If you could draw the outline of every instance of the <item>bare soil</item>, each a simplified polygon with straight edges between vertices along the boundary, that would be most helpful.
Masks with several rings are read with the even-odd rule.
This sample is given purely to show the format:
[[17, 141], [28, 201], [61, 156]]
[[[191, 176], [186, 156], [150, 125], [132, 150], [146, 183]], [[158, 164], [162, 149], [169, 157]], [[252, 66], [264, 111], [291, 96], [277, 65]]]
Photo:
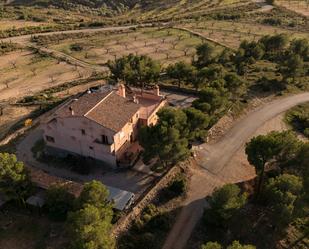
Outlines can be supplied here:
[[53, 86], [59, 85], [72, 80], [83, 78], [90, 76], [90, 72], [89, 71], [79, 67], [75, 67], [64, 62], [59, 62], [51, 58], [41, 58], [29, 51], [18, 51], [1, 56], [0, 65], [0, 71], [1, 75], [0, 82], [0, 101], [19, 98], [27, 95], [31, 95], [34, 93]]
[[309, 2], [304, 0], [293, 0], [295, 1], [288, 0], [290, 1], [283, 0], [285, 1], [281, 0], [280, 1], [276, 1], [276, 4], [280, 6], [282, 6], [286, 8], [296, 12], [305, 16], [309, 16]]
[[9, 207], [1, 211], [0, 216], [1, 231], [0, 236], [0, 248], [7, 249], [24, 249], [45, 248], [54, 249], [63, 248], [63, 242], [65, 241], [62, 236], [64, 227], [62, 223], [54, 223], [50, 221], [45, 217], [38, 214], [38, 211], [30, 212], [22, 209], [16, 210], [18, 209], [13, 207]]
[[11, 127], [21, 121], [37, 108], [38, 107], [32, 106], [26, 107], [20, 106], [6, 105], [3, 109], [3, 114], [0, 118], [0, 138], [9, 131]]

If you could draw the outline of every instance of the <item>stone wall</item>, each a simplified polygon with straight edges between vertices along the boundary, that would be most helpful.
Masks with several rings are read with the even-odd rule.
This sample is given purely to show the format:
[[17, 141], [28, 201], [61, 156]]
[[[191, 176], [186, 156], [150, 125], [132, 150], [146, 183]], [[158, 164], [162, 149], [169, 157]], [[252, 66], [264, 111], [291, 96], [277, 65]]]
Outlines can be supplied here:
[[140, 215], [144, 208], [154, 200], [159, 192], [161, 190], [166, 187], [177, 174], [183, 171], [184, 162], [171, 168], [170, 170], [153, 185], [149, 189], [145, 191], [144, 195], [141, 196], [137, 202], [137, 204], [126, 214], [121, 218], [118, 221], [114, 226], [113, 228], [112, 235], [116, 237], [126, 232], [129, 228], [133, 221], [137, 219]]

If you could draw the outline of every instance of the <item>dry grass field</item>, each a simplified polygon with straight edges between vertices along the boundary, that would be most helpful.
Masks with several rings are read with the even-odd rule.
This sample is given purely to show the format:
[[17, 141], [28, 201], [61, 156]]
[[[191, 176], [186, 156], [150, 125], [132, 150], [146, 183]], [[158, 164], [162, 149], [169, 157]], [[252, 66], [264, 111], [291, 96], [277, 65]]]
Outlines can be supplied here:
[[35, 92], [61, 84], [65, 82], [81, 78], [89, 77], [91, 72], [82, 68], [73, 66], [63, 62], [59, 62], [56, 60], [49, 57], [43, 57], [28, 51], [19, 51], [7, 54], [0, 57], [0, 72], [1, 76], [0, 81], [0, 101], [21, 97], [27, 95], [31, 95]]
[[35, 26], [48, 25], [48, 23], [44, 22], [25, 21], [23, 20], [7, 20], [3, 19], [5, 20], [0, 20], [0, 30], [15, 29], [26, 27], [31, 27]]
[[175, 17], [179, 18], [182, 17], [186, 17], [189, 15], [199, 15], [206, 12], [210, 12], [215, 10], [219, 10], [224, 8], [240, 6], [246, 5], [251, 2], [247, 0], [198, 0], [200, 1], [192, 0], [179, 0], [175, 5], [175, 1], [167, 1], [162, 4], [162, 1], [157, 3], [155, 0], [150, 7], [149, 5], [147, 11], [139, 9], [134, 9], [125, 15], [126, 18], [135, 17], [138, 13], [138, 19], [142, 21], [153, 19], [162, 19], [170, 17]]
[[277, 0], [276, 3], [278, 5], [286, 8], [301, 14], [307, 16], [309, 16], [309, 0]]

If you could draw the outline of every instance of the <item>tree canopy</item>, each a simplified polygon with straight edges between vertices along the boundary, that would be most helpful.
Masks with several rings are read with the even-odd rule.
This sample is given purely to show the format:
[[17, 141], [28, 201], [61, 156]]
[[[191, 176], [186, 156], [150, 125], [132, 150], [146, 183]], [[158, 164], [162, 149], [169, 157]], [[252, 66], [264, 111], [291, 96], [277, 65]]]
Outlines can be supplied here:
[[221, 188], [214, 191], [209, 201], [210, 209], [205, 210], [204, 219], [206, 223], [214, 224], [219, 226], [223, 226], [238, 210], [244, 206], [247, 200], [247, 195], [244, 193], [242, 194], [239, 187], [234, 184], [227, 184]]
[[0, 191], [4, 194], [10, 199], [21, 201], [23, 201], [26, 196], [29, 192], [31, 187], [31, 184], [29, 176], [24, 166], [23, 162], [17, 160], [17, 158], [14, 154], [4, 153], [0, 153]]
[[217, 242], [207, 242], [206, 244], [202, 245], [201, 249], [222, 249], [222, 246]]
[[98, 181], [92, 181], [85, 184], [82, 192], [77, 200], [76, 211], [69, 213], [67, 223], [67, 225], [70, 237], [70, 244], [72, 248], [77, 249], [111, 249], [115, 248], [115, 243], [114, 239], [111, 235], [113, 213], [112, 206], [108, 200], [108, 191], [102, 183]]
[[[234, 241], [231, 245], [227, 246], [227, 249], [254, 249], [257, 247], [250, 245], [243, 245], [238, 242], [240, 241]], [[223, 246], [216, 242], [209, 242], [204, 245], [202, 245], [201, 249], [223, 249]]]
[[169, 65], [166, 70], [168, 76], [173, 79], [176, 79], [178, 83], [178, 87], [180, 88], [181, 87], [181, 83], [183, 82], [187, 84], [190, 83], [191, 79], [192, 79], [194, 74], [195, 74], [195, 69], [191, 64], [181, 61], [182, 62], [178, 62], [173, 65]]
[[274, 160], [278, 162], [286, 162], [294, 158], [296, 154], [299, 149], [301, 144], [292, 132], [286, 131], [284, 132], [272, 132], [266, 135], [261, 135], [253, 138], [246, 146], [246, 152], [249, 163], [253, 165], [256, 169], [257, 173], [259, 176], [259, 182], [257, 188], [257, 195], [260, 193], [264, 176], [266, 164], [271, 161]]
[[212, 44], [208, 43], [204, 43], [196, 47], [197, 58], [196, 65], [201, 68], [202, 67], [204, 67], [214, 62], [215, 56], [216, 56], [215, 49], [215, 48]]
[[70, 194], [64, 186], [59, 186], [55, 185], [48, 189], [46, 197], [46, 205], [50, 219], [62, 221], [66, 220], [68, 212], [73, 210], [73, 206], [75, 198], [74, 195]]
[[121, 80], [130, 85], [142, 87], [149, 84], [153, 83], [157, 81], [160, 75], [161, 69], [160, 64], [149, 57], [144, 55], [140, 56], [131, 54], [118, 59], [114, 61], [108, 61], [107, 64], [112, 74], [111, 78], [116, 81]]
[[115, 241], [110, 237], [111, 224], [112, 216], [108, 216], [95, 206], [86, 204], [83, 208], [75, 212], [70, 214], [68, 219], [69, 229], [71, 237], [70, 243], [72, 248], [77, 249], [111, 249], [115, 247]]
[[280, 226], [284, 226], [288, 224], [291, 220], [293, 215], [295, 203], [299, 196], [302, 190], [303, 186], [301, 178], [297, 176], [288, 174], [284, 174], [274, 178], [270, 178], [265, 188], [264, 195], [267, 200], [267, 205], [271, 207], [276, 223]]

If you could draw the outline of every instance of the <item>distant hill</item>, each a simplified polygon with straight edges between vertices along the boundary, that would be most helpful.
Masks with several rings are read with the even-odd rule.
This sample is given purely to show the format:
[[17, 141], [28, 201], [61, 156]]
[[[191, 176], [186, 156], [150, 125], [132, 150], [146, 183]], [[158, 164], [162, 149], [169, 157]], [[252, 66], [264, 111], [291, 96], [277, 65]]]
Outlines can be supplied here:
[[[138, 4], [145, 6], [149, 4], [153, 4], [153, 2], [165, 2], [165, 1], [159, 0], [4, 0], [0, 1], [0, 2], [4, 2], [7, 4], [14, 4], [31, 6], [32, 5], [47, 6], [51, 5], [65, 8], [69, 6], [74, 6], [81, 5], [86, 6], [92, 8], [102, 8], [100, 7], [115, 8], [122, 7], [127, 8], [131, 8]], [[170, 2], [170, 0], [167, 0], [166, 2]], [[178, 0], [176, 0], [177, 3]]]
[[124, 7], [131, 8], [135, 6], [140, 0], [2, 0], [1, 2], [5, 2], [6, 4], [17, 5], [23, 5], [30, 6], [34, 5], [45, 6], [49, 6], [51, 5], [60, 7], [64, 8], [76, 6], [81, 5], [92, 8], [99, 8], [103, 7], [112, 8], [118, 8], [119, 6]]
[[[128, 8], [126, 9], [132, 8], [138, 5], [141, 7], [146, 9], [159, 7], [164, 6], [170, 6], [184, 1], [178, 0], [0, 0], [0, 2], [13, 5], [22, 5], [31, 6], [35, 5], [44, 6], [49, 6], [51, 5], [63, 8], [66, 8], [80, 5], [92, 8], [102, 8], [102, 7], [114, 9], [122, 8]], [[184, 2], [192, 2], [197, 0], [187, 0]]]

